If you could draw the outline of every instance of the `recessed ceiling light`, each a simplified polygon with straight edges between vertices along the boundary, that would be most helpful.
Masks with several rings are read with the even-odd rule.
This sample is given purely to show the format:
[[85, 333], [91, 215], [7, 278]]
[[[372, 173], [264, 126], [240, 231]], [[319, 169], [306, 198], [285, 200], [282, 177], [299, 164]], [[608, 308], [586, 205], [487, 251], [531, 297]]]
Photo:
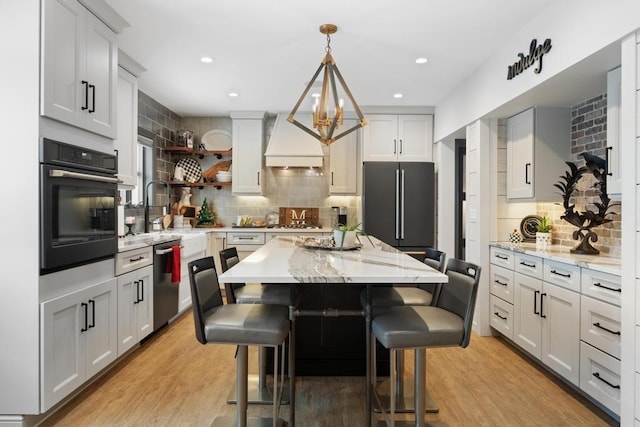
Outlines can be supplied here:
[[206, 63], [212, 63], [213, 61], [214, 60], [210, 57], [207, 57], [205, 56], [200, 58], [201, 62]]
[[229, 95], [229, 97], [238, 97], [239, 95], [239, 94], [235, 92], [231, 92], [227, 95]]
[[415, 60], [415, 62], [418, 64], [423, 64], [427, 63], [428, 59], [424, 57], [420, 57]]
[[396, 93], [392, 96], [395, 98], [402, 98], [403, 96], [403, 94], [401, 93]]

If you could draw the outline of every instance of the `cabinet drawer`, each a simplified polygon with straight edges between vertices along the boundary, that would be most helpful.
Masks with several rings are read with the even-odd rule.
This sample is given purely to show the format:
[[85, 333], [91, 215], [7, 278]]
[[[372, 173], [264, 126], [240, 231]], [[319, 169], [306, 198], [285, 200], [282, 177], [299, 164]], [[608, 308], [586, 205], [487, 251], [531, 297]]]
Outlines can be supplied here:
[[582, 293], [591, 297], [619, 306], [621, 305], [621, 278], [618, 276], [589, 269], [583, 267], [581, 275], [581, 285]]
[[116, 254], [116, 275], [118, 276], [152, 264], [153, 262], [153, 249], [150, 245], [149, 247], [140, 248], [124, 252], [120, 252]]
[[621, 382], [620, 369], [620, 361], [581, 341], [580, 357], [581, 361], [580, 372], [580, 388], [614, 413], [620, 415], [620, 386]]
[[523, 274], [539, 279], [543, 279], [543, 262], [542, 258], [537, 257], [520, 253], [516, 253], [514, 257], [514, 270]]
[[490, 263], [497, 265], [510, 269], [514, 269], [514, 252], [509, 250], [497, 248], [495, 247], [491, 247], [490, 254], [491, 258]]
[[513, 305], [506, 302], [492, 294], [490, 297], [490, 325], [503, 335], [513, 341]]
[[580, 267], [570, 264], [563, 263], [545, 259], [543, 263], [543, 281], [554, 284], [571, 290], [576, 292], [580, 292], [581, 286], [581, 280]]
[[244, 245], [263, 245], [265, 242], [265, 232], [238, 232], [236, 233], [227, 233], [227, 246]]
[[582, 340], [618, 359], [621, 357], [621, 315], [620, 308], [594, 299], [583, 295], [581, 298], [581, 330], [580, 335]]
[[495, 265], [490, 265], [490, 293], [512, 304], [513, 304], [513, 285], [514, 271]]

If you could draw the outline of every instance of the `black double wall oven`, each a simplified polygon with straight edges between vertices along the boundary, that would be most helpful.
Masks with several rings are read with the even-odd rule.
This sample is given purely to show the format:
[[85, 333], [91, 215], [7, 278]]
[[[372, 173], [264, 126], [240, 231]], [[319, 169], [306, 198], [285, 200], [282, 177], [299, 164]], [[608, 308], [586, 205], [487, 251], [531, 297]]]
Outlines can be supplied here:
[[43, 138], [40, 147], [40, 273], [45, 274], [116, 256], [118, 242], [117, 229], [117, 156], [83, 148], [45, 138]]

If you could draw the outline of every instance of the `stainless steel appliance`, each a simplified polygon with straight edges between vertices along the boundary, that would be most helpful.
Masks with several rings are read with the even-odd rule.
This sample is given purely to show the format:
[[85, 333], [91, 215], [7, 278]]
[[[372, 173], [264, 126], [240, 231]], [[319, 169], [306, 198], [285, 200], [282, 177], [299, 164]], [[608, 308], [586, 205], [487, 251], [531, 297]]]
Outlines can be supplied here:
[[[157, 244], [153, 246], [153, 287], [154, 325], [153, 330], [155, 331], [167, 323], [172, 318], [177, 315], [179, 303], [179, 284], [171, 281], [174, 253], [173, 246], [180, 246], [181, 239], [176, 239]], [[176, 273], [180, 276], [180, 271]]]
[[83, 148], [44, 138], [40, 145], [40, 273], [44, 274], [114, 256], [117, 251], [117, 212], [116, 208], [117, 186], [117, 156]]
[[405, 252], [417, 252], [424, 251], [424, 246], [434, 246], [435, 212], [435, 199], [434, 164], [429, 162], [363, 162], [363, 223], [364, 231]]

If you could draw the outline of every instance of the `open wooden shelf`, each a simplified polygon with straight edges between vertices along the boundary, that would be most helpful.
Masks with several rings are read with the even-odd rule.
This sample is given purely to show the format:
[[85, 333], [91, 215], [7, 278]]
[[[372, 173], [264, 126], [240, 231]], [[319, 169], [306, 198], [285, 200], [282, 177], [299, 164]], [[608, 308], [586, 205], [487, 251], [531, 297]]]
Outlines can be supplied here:
[[194, 183], [183, 181], [169, 181], [169, 184], [173, 186], [178, 186], [195, 187], [199, 188], [210, 187], [214, 187], [219, 190], [223, 187], [231, 186], [232, 182], [194, 182]]
[[163, 151], [179, 154], [196, 155], [201, 158], [205, 156], [216, 156], [219, 160], [224, 156], [230, 156], [233, 154], [231, 149], [224, 151], [216, 151], [200, 150], [190, 149], [186, 147], [178, 147], [170, 146], [164, 148]]

